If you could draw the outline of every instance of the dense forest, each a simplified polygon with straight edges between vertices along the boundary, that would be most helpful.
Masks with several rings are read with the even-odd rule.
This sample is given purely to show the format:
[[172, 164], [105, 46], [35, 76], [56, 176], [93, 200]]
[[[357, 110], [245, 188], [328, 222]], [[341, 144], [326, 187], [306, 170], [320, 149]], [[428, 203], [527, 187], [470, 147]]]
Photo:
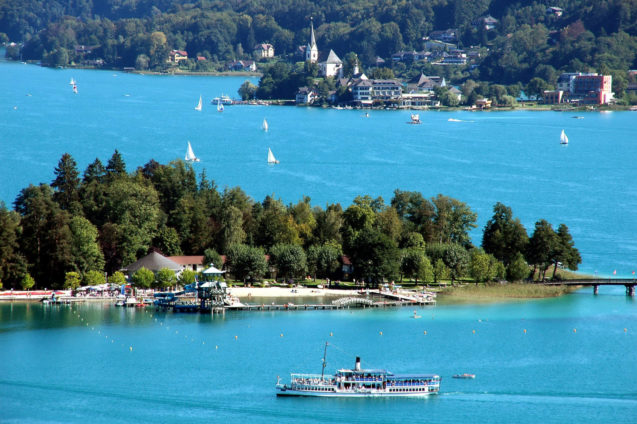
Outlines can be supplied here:
[[[525, 1], [495, 0], [358, 0], [343, 2], [335, 0], [256, 0], [252, 1], [188, 0], [0, 0], [0, 41], [24, 42], [21, 52], [19, 44], [8, 49], [8, 56], [25, 60], [39, 60], [50, 66], [65, 66], [91, 57], [103, 59], [108, 67], [164, 68], [170, 49], [186, 50], [190, 57], [205, 56], [206, 62], [188, 61], [189, 70], [218, 70], [226, 61], [250, 58], [255, 43], [273, 43], [278, 59], [298, 62], [295, 52], [309, 41], [309, 17], [314, 19], [319, 49], [324, 52], [334, 49], [341, 58], [350, 53], [356, 53], [366, 68], [373, 66], [377, 57], [388, 59], [393, 53], [403, 50], [422, 50], [424, 38], [433, 30], [457, 29], [459, 47], [480, 46], [489, 52], [476, 66], [449, 66], [432, 69], [423, 64], [388, 63], [396, 75], [414, 75], [422, 71], [432, 75], [442, 73], [457, 84], [469, 79], [508, 85], [519, 83], [526, 84], [535, 77], [553, 86], [560, 71], [580, 72], [593, 71], [613, 74], [613, 88], [620, 99], [631, 77], [626, 71], [636, 68], [637, 36], [637, 0], [529, 0]], [[492, 30], [475, 24], [476, 19], [489, 14], [498, 20]], [[564, 9], [560, 16], [546, 12], [549, 6]], [[90, 53], [75, 51], [77, 45], [93, 47]]]
[[221, 253], [226, 257], [225, 267], [239, 280], [258, 279], [273, 273], [279, 278], [300, 278], [309, 274], [321, 278], [340, 278], [343, 254], [352, 262], [353, 272], [349, 277], [375, 284], [385, 280], [407, 278], [430, 282], [451, 279], [470, 278], [478, 282], [506, 279], [513, 281], [526, 279], [539, 268], [542, 278], [553, 265], [553, 277], [558, 265], [575, 270], [581, 260], [567, 227], [562, 223], [556, 230], [545, 220], [538, 220], [531, 236], [507, 206], [498, 203], [484, 230], [481, 249], [473, 245], [468, 232], [476, 227], [477, 215], [464, 202], [442, 195], [427, 199], [421, 193], [396, 190], [389, 204], [380, 197], [358, 196], [346, 210], [339, 204], [329, 204], [324, 208], [311, 205], [309, 196], [288, 205], [270, 196], [257, 203], [238, 187], [220, 190], [203, 173], [197, 178], [191, 165], [178, 160], [164, 166], [152, 160], [129, 174], [120, 153], [116, 151], [105, 165], [97, 158], [81, 175], [71, 154], [63, 154], [55, 170], [55, 179], [49, 184], [31, 185], [20, 192], [11, 211], [0, 202], [0, 283], [6, 288], [58, 288], [66, 285], [99, 284], [106, 272], [111, 275], [154, 249], [167, 255], [204, 254], [206, 262], [221, 266]]

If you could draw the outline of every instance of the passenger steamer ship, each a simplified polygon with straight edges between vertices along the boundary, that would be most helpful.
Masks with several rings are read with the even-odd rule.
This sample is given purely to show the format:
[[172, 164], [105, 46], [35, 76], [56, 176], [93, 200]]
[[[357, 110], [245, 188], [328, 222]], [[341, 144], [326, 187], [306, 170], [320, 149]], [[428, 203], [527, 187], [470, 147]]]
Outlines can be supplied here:
[[323, 362], [323, 372], [319, 374], [291, 374], [290, 384], [285, 384], [278, 381], [276, 387], [278, 396], [304, 396], [339, 397], [422, 397], [438, 393], [440, 384], [440, 376], [433, 374], [394, 374], [386, 370], [378, 369], [361, 369], [360, 357], [356, 357], [355, 369], [340, 369], [332, 376], [324, 376], [325, 363], [326, 344]]

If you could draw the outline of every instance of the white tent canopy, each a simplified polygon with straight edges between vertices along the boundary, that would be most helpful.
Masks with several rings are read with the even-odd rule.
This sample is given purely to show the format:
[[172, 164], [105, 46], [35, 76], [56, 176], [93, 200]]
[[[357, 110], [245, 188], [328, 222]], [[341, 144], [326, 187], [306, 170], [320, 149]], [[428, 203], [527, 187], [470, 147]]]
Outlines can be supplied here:
[[203, 271], [203, 274], [210, 275], [218, 275], [223, 274], [227, 271], [222, 271], [213, 266], [210, 267]]

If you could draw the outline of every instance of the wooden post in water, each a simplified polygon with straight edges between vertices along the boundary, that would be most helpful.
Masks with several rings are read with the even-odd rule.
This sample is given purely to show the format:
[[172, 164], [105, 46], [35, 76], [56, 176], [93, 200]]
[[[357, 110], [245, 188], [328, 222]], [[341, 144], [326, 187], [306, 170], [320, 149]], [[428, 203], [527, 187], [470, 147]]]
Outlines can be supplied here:
[[633, 284], [627, 284], [626, 287], [626, 294], [629, 296], [635, 296], [635, 285]]
[[594, 286], [593, 284], [593, 289], [594, 295], [598, 295], [598, 287], [599, 287], [596, 283]]

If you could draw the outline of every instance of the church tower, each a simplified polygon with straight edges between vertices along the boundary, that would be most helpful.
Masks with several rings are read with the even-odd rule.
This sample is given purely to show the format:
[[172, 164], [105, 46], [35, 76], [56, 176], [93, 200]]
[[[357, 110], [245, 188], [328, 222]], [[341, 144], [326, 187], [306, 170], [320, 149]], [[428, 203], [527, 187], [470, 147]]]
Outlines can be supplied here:
[[312, 63], [317, 63], [318, 59], [318, 49], [316, 44], [312, 17], [311, 19], [311, 29], [310, 42], [306, 48], [306, 61], [310, 61]]

